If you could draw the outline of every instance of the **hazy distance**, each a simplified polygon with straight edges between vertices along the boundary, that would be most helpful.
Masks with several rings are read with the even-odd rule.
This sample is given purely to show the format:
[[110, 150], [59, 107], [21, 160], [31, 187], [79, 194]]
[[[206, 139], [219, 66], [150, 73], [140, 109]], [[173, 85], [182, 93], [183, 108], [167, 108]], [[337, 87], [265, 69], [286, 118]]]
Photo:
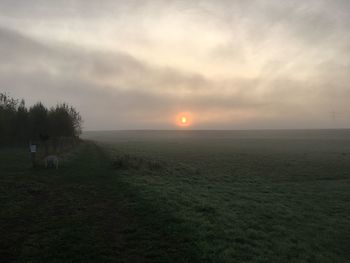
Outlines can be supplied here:
[[[0, 5], [0, 91], [9, 93], [12, 97], [25, 98], [29, 105], [40, 100], [49, 106], [64, 101], [74, 105], [81, 113], [85, 121], [84, 126], [85, 130], [134, 129], [239, 129], [316, 128], [350, 128], [350, 30], [350, 1], [345, 0], [273, 1], [258, 0], [254, 1], [228, 0], [177, 1], [143, 0], [116, 1], [112, 0], [96, 1], [91, 0], [61, 1], [27, 0], [1, 0]], [[178, 126], [177, 119], [182, 111], [191, 115], [191, 125]]]

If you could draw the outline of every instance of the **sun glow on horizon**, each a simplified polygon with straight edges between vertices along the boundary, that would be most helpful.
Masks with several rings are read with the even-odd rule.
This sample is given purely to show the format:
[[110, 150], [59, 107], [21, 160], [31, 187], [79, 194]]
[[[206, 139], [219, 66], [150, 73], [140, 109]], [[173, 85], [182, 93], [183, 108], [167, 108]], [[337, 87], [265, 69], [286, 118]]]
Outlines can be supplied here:
[[191, 125], [192, 123], [192, 117], [190, 113], [186, 112], [181, 112], [183, 113], [179, 113], [176, 118], [176, 124], [181, 127], [187, 127]]

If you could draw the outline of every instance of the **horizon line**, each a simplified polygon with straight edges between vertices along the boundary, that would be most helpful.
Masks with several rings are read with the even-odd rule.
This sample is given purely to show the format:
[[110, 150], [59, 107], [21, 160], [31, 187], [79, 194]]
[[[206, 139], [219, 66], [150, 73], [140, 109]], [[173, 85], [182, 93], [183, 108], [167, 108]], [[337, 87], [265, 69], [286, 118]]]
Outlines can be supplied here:
[[116, 131], [114, 132], [131, 131], [312, 131], [321, 130], [325, 131], [338, 130], [350, 130], [350, 128], [259, 128], [255, 129], [111, 129], [91, 130], [83, 130], [83, 134], [85, 132], [109, 132]]

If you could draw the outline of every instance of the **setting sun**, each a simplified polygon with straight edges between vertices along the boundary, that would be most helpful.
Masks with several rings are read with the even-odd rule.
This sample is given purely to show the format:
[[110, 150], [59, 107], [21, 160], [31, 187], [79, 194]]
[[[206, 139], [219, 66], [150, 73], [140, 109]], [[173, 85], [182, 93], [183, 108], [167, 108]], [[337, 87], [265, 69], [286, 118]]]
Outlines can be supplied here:
[[176, 118], [176, 124], [181, 127], [187, 127], [191, 125], [192, 123], [192, 118], [191, 114], [186, 112], [181, 112], [183, 113], [179, 113]]

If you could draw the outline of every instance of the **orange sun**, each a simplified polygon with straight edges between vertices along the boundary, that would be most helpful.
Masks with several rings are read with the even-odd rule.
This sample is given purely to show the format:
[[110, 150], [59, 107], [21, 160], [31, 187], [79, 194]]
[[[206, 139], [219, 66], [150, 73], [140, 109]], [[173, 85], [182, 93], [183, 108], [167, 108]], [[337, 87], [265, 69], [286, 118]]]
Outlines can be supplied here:
[[187, 127], [191, 125], [192, 123], [192, 117], [190, 113], [186, 112], [181, 112], [183, 113], [179, 113], [176, 118], [176, 124], [181, 127]]

